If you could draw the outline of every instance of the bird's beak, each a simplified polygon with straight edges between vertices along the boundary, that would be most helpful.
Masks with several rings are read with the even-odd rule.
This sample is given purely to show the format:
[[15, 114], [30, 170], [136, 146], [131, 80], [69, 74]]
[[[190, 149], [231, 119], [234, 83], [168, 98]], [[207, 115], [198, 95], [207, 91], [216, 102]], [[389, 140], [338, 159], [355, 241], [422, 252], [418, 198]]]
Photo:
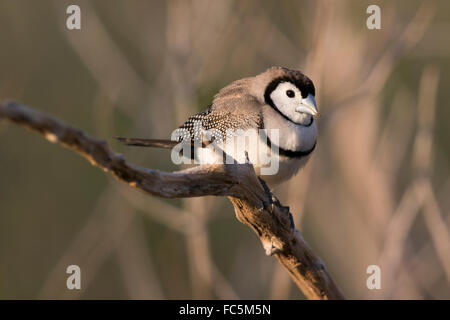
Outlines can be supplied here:
[[308, 94], [308, 95], [306, 98], [302, 99], [301, 103], [296, 109], [297, 112], [305, 113], [315, 116], [318, 114], [316, 103], [314, 96], [312, 94]]

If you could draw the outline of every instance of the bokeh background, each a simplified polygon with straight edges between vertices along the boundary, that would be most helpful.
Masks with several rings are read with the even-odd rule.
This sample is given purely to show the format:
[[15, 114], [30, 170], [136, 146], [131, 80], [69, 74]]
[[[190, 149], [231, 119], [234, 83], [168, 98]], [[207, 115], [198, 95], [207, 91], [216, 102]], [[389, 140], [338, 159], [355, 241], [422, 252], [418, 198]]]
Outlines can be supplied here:
[[[138, 165], [165, 170], [177, 170], [166, 150], [126, 148], [115, 142], [113, 136], [166, 137], [191, 114], [205, 108], [219, 89], [234, 80], [258, 74], [273, 65], [301, 69], [315, 82], [320, 112], [318, 145], [308, 165], [291, 181], [275, 191], [283, 203], [290, 206], [298, 228], [323, 261], [347, 297], [361, 299], [450, 299], [450, 108], [450, 41], [450, 1], [183, 1], [64, 1], [0, 0], [0, 99], [15, 99], [109, 141], [114, 149]], [[0, 299], [183, 298], [304, 299], [302, 295], [273, 257], [266, 257], [257, 236], [236, 220], [229, 200], [216, 197], [170, 200], [147, 196], [121, 184], [72, 152], [50, 143], [39, 136], [4, 121], [0, 123]], [[82, 267], [82, 291], [66, 289], [66, 266], [74, 264]], [[81, 8], [82, 30], [66, 30], [67, 5], [78, 4]], [[371, 3], [380, 5], [382, 30], [366, 29], [366, 9]], [[381, 266], [381, 290], [367, 290], [368, 265]]]

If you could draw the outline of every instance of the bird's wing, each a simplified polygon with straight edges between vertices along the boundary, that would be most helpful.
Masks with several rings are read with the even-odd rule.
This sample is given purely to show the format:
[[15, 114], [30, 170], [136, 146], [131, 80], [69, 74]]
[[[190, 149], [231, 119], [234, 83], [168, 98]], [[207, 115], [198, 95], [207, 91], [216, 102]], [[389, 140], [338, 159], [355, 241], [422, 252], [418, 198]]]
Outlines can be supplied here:
[[204, 132], [208, 132], [215, 140], [220, 140], [225, 139], [227, 134], [234, 130], [240, 129], [244, 130], [249, 129], [257, 129], [261, 127], [262, 120], [261, 113], [261, 108], [258, 101], [247, 94], [242, 96], [228, 96], [223, 98], [217, 99], [217, 95], [212, 105], [207, 109], [188, 118], [186, 122], [177, 129], [176, 133], [178, 141], [185, 140], [204, 140]]
[[179, 141], [188, 141], [192, 142], [201, 140], [204, 145], [205, 138], [204, 133], [207, 131], [210, 136], [206, 140], [220, 140], [225, 139], [228, 130], [247, 129], [257, 129], [262, 127], [262, 107], [260, 102], [250, 94], [248, 89], [249, 79], [242, 79], [232, 83], [220, 90], [218, 94], [214, 97], [213, 103], [206, 109], [196, 114], [189, 117], [176, 131], [172, 140], [148, 139], [126, 138], [118, 138], [118, 140], [132, 146], [137, 146], [167, 148], [173, 148]]

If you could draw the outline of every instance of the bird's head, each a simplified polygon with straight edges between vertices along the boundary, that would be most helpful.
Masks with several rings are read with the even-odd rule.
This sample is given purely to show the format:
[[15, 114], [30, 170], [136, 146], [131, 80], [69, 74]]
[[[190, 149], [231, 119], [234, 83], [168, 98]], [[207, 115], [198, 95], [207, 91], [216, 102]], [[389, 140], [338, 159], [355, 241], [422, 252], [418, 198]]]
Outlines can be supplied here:
[[313, 82], [306, 76], [302, 72], [285, 68], [273, 67], [268, 70], [259, 76], [261, 81], [265, 82], [264, 98], [264, 102], [273, 108], [283, 116], [293, 122], [299, 124], [311, 124], [313, 117], [318, 116], [318, 111], [315, 99], [315, 88]]

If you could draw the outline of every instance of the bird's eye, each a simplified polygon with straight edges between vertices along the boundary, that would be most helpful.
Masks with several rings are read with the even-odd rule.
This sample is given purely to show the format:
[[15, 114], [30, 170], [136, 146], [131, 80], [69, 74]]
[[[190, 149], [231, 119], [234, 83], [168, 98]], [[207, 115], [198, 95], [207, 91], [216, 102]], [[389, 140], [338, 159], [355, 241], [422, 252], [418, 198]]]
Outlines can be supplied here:
[[295, 97], [295, 92], [292, 90], [287, 90], [286, 93], [287, 96], [291, 98]]

